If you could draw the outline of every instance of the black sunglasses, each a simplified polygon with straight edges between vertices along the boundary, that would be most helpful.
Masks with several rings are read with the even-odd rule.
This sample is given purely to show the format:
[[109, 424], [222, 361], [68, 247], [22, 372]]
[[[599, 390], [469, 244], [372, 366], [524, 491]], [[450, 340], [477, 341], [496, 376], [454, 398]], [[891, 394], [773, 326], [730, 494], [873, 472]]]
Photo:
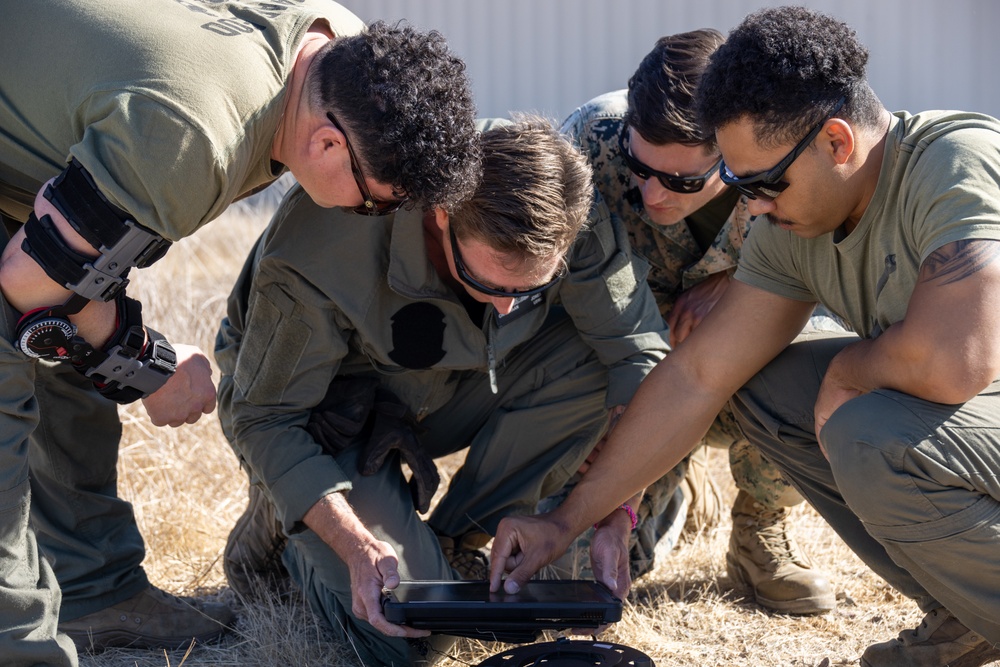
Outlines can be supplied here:
[[719, 168], [721, 178], [724, 183], [735, 188], [742, 194], [751, 199], [773, 200], [790, 185], [781, 179], [787, 169], [805, 150], [815, 139], [827, 121], [834, 117], [845, 104], [846, 98], [842, 97], [832, 111], [818, 124], [774, 167], [758, 174], [742, 178], [735, 176], [723, 160]]
[[371, 216], [385, 215], [396, 211], [406, 202], [406, 198], [392, 201], [381, 201], [374, 199], [366, 184], [365, 178], [361, 170], [359, 162], [347, 137], [346, 133], [331, 112], [327, 112], [326, 114], [331, 123], [344, 135], [349, 154], [353, 176], [364, 199], [364, 205], [350, 208], [353, 212]]
[[619, 136], [619, 149], [627, 167], [639, 178], [645, 180], [655, 177], [665, 189], [680, 193], [695, 193], [702, 190], [706, 182], [719, 167], [721, 159], [702, 175], [689, 177], [680, 177], [656, 170], [650, 167], [632, 156], [625, 142], [625, 137], [628, 132], [628, 125], [624, 125]]
[[564, 265], [549, 282], [538, 286], [523, 290], [506, 290], [486, 285], [475, 278], [469, 273], [461, 256], [454, 231], [449, 224], [449, 236], [456, 270], [460, 279], [475, 290], [487, 295], [508, 298], [529, 296], [541, 293], [554, 285], [564, 277], [566, 272]]

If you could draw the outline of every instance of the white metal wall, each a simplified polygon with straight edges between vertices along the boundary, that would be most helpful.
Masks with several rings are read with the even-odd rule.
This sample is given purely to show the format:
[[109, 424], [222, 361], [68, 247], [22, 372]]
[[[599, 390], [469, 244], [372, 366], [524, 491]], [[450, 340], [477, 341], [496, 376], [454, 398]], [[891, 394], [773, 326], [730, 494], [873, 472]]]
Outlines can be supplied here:
[[870, 51], [869, 78], [875, 90], [889, 110], [947, 108], [979, 111], [1000, 117], [1000, 92], [995, 71], [1000, 61], [1000, 3], [995, 0], [805, 0], [782, 2], [755, 0], [466, 0], [338, 0], [366, 21], [406, 19], [419, 28], [440, 30], [468, 66], [481, 116], [506, 116], [511, 110], [535, 110], [559, 121], [584, 101], [609, 90], [624, 88], [631, 73], [660, 36], [702, 27], [715, 27], [725, 34], [748, 13], [760, 7], [799, 3], [831, 14], [851, 24]]

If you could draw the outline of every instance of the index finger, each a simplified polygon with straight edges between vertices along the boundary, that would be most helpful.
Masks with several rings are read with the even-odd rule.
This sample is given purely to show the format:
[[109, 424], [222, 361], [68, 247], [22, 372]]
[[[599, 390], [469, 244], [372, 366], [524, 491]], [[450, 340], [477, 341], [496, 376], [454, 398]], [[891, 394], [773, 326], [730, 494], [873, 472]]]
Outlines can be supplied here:
[[518, 550], [516, 535], [513, 531], [508, 531], [503, 519], [500, 524], [492, 545], [490, 556], [490, 573], [489, 577], [490, 587], [490, 592], [498, 592], [501, 586], [503, 575], [507, 568], [507, 560]]

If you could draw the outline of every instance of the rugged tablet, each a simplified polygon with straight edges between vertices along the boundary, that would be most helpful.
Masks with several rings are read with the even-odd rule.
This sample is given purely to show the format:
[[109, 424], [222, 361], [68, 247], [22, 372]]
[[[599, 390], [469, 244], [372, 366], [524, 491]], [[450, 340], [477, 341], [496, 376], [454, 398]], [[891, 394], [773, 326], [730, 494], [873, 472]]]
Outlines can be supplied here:
[[622, 603], [604, 585], [588, 580], [556, 580], [552, 581], [529, 581], [518, 594], [490, 593], [487, 581], [402, 581], [397, 588], [385, 591], [382, 610], [390, 622], [447, 634], [497, 639], [514, 643], [534, 640], [541, 629], [595, 628], [621, 619]]

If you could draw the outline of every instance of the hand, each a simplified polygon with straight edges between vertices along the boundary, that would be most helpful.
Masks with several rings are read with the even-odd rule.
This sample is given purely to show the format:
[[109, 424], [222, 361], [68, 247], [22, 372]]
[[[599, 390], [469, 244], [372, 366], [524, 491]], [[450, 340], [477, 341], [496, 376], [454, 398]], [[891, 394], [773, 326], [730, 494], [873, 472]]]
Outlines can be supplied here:
[[669, 344], [673, 347], [680, 344], [700, 323], [722, 297], [729, 285], [730, 279], [728, 272], [722, 271], [712, 275], [680, 295], [667, 317], [667, 323], [669, 327]]
[[829, 460], [829, 454], [820, 436], [824, 426], [836, 410], [848, 401], [861, 395], [863, 392], [855, 388], [846, 386], [838, 380], [838, 375], [835, 369], [836, 356], [830, 364], [821, 384], [814, 409], [815, 430], [817, 441], [824, 456]]
[[349, 504], [344, 494], [339, 492], [329, 494], [319, 499], [305, 514], [302, 519], [303, 523], [317, 534], [339, 557], [348, 567], [351, 581], [352, 613], [357, 617], [366, 621], [385, 635], [396, 637], [415, 637], [428, 636], [429, 632], [389, 623], [383, 614], [381, 604], [383, 587], [394, 588], [399, 585], [398, 559], [391, 545], [376, 538], [365, 526]]
[[[617, 510], [598, 525], [591, 540], [590, 550], [591, 564], [595, 580], [607, 586], [616, 597], [622, 600], [626, 599], [631, 584], [629, 549], [630, 521], [624, 511]], [[572, 629], [569, 634], [584, 635], [599, 635], [607, 629], [608, 625], [602, 625], [595, 629]], [[620, 521], [617, 515], [624, 517], [624, 521]]]
[[607, 586], [616, 597], [623, 600], [627, 597], [631, 584], [629, 549], [630, 519], [623, 510], [617, 510], [597, 526], [591, 541], [590, 550], [591, 564], [595, 580]]
[[210, 414], [216, 408], [216, 389], [212, 379], [212, 371], [210, 361], [196, 346], [175, 343], [174, 348], [178, 359], [177, 370], [160, 389], [142, 399], [144, 406], [151, 421], [156, 426], [165, 426], [178, 427], [186, 423], [193, 424], [204, 414]]
[[[503, 583], [503, 590], [509, 594], [515, 594], [537, 571], [563, 554], [575, 536], [568, 534], [566, 527], [553, 519], [551, 513], [532, 516], [509, 516], [501, 520], [491, 548], [490, 563], [490, 592], [498, 592]], [[509, 573], [507, 579], [503, 581], [504, 572]]]
[[419, 637], [428, 636], [431, 632], [391, 623], [385, 618], [381, 604], [383, 587], [392, 589], [399, 585], [398, 560], [394, 551], [387, 542], [376, 540], [372, 536], [372, 541], [357, 550], [347, 563], [350, 571], [352, 596], [352, 613], [358, 618], [366, 621], [385, 635], [393, 637]]

